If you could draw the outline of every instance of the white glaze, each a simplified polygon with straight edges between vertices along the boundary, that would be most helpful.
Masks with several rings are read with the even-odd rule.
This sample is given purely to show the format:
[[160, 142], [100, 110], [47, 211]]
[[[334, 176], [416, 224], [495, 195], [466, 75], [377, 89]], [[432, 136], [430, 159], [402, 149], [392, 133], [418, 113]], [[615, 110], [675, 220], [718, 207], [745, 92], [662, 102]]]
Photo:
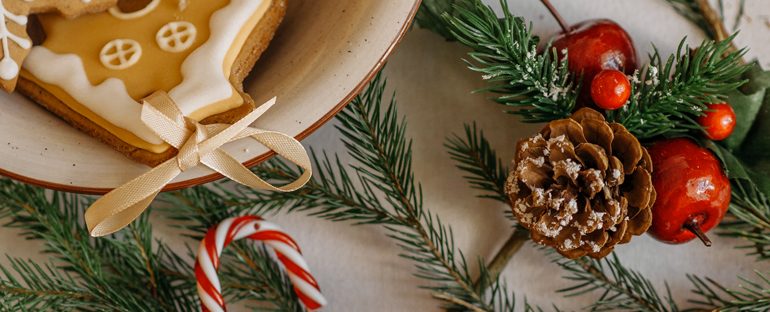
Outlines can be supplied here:
[[109, 69], [118, 70], [126, 69], [138, 63], [142, 55], [142, 47], [137, 41], [130, 39], [116, 39], [107, 43], [100, 52], [100, 60], [103, 65]]
[[176, 53], [184, 51], [190, 48], [193, 44], [197, 36], [197, 29], [193, 24], [185, 21], [174, 21], [163, 26], [156, 34], [156, 42], [162, 50], [169, 52]]
[[[190, 55], [181, 66], [183, 82], [168, 93], [179, 107], [183, 114], [188, 115], [213, 103], [230, 98], [233, 94], [234, 90], [222, 69], [227, 53], [241, 30], [256, 12], [264, 0], [232, 0], [227, 6], [214, 13], [210, 21], [210, 39]], [[35, 46], [24, 63], [24, 68], [43, 82], [60, 87], [81, 104], [110, 123], [128, 131], [150, 144], [161, 144], [162, 140], [153, 133], [140, 121], [140, 112], [141, 106], [138, 101], [129, 96], [124, 83], [116, 78], [112, 78], [97, 86], [91, 85], [87, 78], [82, 61], [79, 57], [73, 54], [62, 55], [53, 52], [43, 46]]]
[[142, 17], [150, 13], [156, 9], [160, 3], [160, 0], [154, 0], [146, 6], [140, 10], [132, 12], [126, 13], [121, 11], [119, 7], [116, 6], [109, 9], [109, 12], [113, 17], [124, 20], [134, 19]]
[[183, 82], [169, 92], [169, 96], [176, 102], [183, 114], [188, 116], [194, 112], [209, 105], [229, 98], [233, 95], [234, 89], [222, 69], [227, 53], [241, 31], [265, 0], [232, 0], [228, 5], [213, 14], [210, 21], [210, 31], [211, 35], [208, 41], [192, 52], [182, 65]]
[[106, 119], [111, 123], [132, 133], [151, 144], [163, 144], [162, 140], [157, 136], [139, 120], [141, 112], [141, 105], [129, 95], [122, 80], [115, 78], [111, 78], [96, 86], [91, 85], [84, 70], [83, 61], [75, 54], [57, 54], [42, 46], [35, 46], [30, 52], [24, 64], [24, 68], [30, 72], [38, 79], [46, 83], [53, 84], [67, 91], [70, 96], [96, 114]]
[[6, 24], [9, 21], [23, 26], [27, 24], [28, 18], [22, 15], [16, 15], [8, 11], [5, 7], [2, 0], [0, 0], [0, 40], [2, 41], [3, 57], [0, 61], [0, 77], [4, 80], [11, 80], [16, 78], [19, 75], [20, 65], [11, 57], [9, 42], [13, 42], [25, 50], [30, 48], [32, 44], [31, 40], [21, 37], [10, 32]]

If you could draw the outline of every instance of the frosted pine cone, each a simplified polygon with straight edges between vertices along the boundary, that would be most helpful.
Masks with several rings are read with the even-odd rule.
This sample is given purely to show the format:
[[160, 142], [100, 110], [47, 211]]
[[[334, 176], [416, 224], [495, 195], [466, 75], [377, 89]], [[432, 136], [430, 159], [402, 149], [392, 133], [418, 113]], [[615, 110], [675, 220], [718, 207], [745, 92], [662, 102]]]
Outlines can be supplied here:
[[522, 226], [528, 228], [534, 241], [555, 248], [560, 254], [572, 259], [587, 255], [596, 258], [604, 257], [611, 252], [616, 244], [629, 242], [633, 235], [643, 234], [651, 224], [652, 218], [651, 208], [654, 203], [656, 194], [651, 181], [652, 162], [647, 151], [632, 134], [619, 124], [613, 123], [608, 124], [601, 114], [591, 109], [585, 108], [578, 111], [570, 118], [551, 122], [536, 136], [522, 140], [518, 143], [514, 170], [509, 174], [506, 190], [513, 205], [513, 212]]

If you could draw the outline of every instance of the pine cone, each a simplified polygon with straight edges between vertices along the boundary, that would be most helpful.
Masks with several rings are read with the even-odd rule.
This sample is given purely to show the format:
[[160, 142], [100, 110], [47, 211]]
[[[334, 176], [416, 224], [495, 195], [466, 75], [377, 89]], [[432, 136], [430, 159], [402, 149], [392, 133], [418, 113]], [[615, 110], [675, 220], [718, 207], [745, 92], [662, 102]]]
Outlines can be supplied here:
[[536, 136], [519, 141], [515, 158], [515, 168], [509, 175], [505, 189], [513, 205], [513, 212], [522, 226], [528, 228], [534, 241], [555, 248], [560, 254], [573, 259], [587, 255], [597, 259], [609, 254], [616, 244], [629, 242], [633, 235], [642, 235], [652, 223], [652, 208], [656, 195], [651, 179], [652, 161], [647, 151], [625, 127], [616, 123], [607, 123], [601, 113], [584, 107], [567, 119], [552, 121]]

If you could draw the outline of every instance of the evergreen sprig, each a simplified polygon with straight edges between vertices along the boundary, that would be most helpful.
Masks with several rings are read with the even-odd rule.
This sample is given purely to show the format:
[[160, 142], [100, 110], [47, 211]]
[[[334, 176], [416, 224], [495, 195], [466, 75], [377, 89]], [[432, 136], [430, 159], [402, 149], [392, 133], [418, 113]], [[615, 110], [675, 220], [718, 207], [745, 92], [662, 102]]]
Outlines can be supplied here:
[[539, 37], [533, 35], [522, 18], [513, 16], [510, 12], [506, 1], [501, 1], [504, 16], [500, 19], [491, 8], [478, 0], [472, 0], [454, 4], [454, 11], [443, 13], [444, 17], [453, 37], [463, 44], [474, 50], [469, 53], [470, 60], [466, 62], [470, 69], [481, 74], [483, 79], [489, 81], [489, 86], [479, 91], [495, 93], [495, 101], [510, 107], [509, 112], [520, 115], [525, 122], [544, 122], [568, 117], [576, 106], [577, 89], [570, 77], [566, 61], [558, 61], [555, 49], [545, 48], [546, 53], [538, 53]]
[[[221, 257], [222, 265], [219, 273], [225, 296], [233, 302], [246, 301], [255, 301], [261, 303], [260, 310], [290, 311], [305, 311], [304, 307], [300, 304], [291, 282], [283, 269], [263, 246], [255, 247], [253, 243], [245, 241], [234, 241], [224, 250]], [[185, 230], [182, 234], [198, 241], [204, 237], [210, 228], [227, 218], [238, 215], [254, 214], [246, 203], [239, 202], [235, 199], [221, 196], [223, 191], [213, 190], [206, 187], [196, 187], [198, 188], [161, 194], [162, 204], [155, 208], [165, 213], [168, 218], [177, 221], [174, 226]], [[188, 247], [188, 256], [195, 257], [197, 249]]]
[[[8, 217], [11, 221], [5, 226], [20, 229], [25, 239], [43, 241], [43, 252], [50, 255], [52, 260], [43, 264], [25, 259], [9, 258], [9, 265], [0, 265], [0, 310], [19, 311], [53, 310], [58, 311], [199, 311], [199, 306], [194, 275], [190, 262], [194, 255], [191, 251], [188, 258], [180, 256], [162, 241], [153, 239], [147, 213], [119, 234], [97, 239], [91, 239], [86, 228], [81, 222], [82, 213], [90, 202], [88, 197], [56, 192], [51, 193], [38, 188], [2, 179], [0, 183], [0, 217]], [[243, 254], [224, 254], [221, 276], [226, 296], [231, 303], [242, 300], [263, 300], [272, 302], [270, 307], [283, 311], [302, 311], [288, 281], [276, 267], [271, 257], [263, 252], [242, 248]], [[251, 259], [252, 266], [247, 271], [228, 264], [236, 257]]]
[[191, 268], [183, 260], [177, 257], [159, 240], [154, 248], [146, 217], [131, 225], [125, 235], [96, 240], [90, 239], [87, 229], [80, 223], [81, 213], [88, 203], [83, 197], [61, 193], [46, 194], [42, 189], [6, 180], [0, 180], [0, 216], [10, 217], [11, 222], [5, 226], [21, 229], [24, 239], [44, 241], [44, 252], [53, 256], [53, 262], [42, 264], [27, 260], [10, 258], [10, 266], [0, 266], [3, 276], [0, 280], [0, 297], [4, 307], [14, 310], [33, 310], [50, 308], [59, 311], [193, 311], [198, 308]]
[[254, 247], [244, 242], [235, 242], [230, 245], [223, 259], [228, 265], [221, 268], [221, 280], [229, 289], [228, 293], [233, 303], [242, 301], [259, 303], [253, 310], [266, 311], [297, 312], [305, 311], [305, 307], [301, 304], [285, 271], [265, 246]]
[[701, 278], [694, 275], [688, 275], [688, 277], [695, 287], [693, 291], [699, 298], [690, 300], [690, 302], [706, 309], [728, 312], [735, 311], [770, 311], [770, 275], [756, 271], [756, 280], [751, 280], [746, 278], [740, 277], [741, 284], [737, 290], [728, 288], [709, 278]]
[[[625, 267], [614, 253], [602, 260], [598, 260], [586, 257], [575, 260], [566, 259], [549, 250], [554, 263], [558, 264], [568, 274], [565, 278], [575, 284], [557, 291], [569, 297], [582, 295], [590, 293], [601, 292], [600, 298], [593, 304], [587, 308], [596, 311], [634, 310], [632, 311], [678, 311], [678, 307], [673, 300], [668, 287], [666, 287], [667, 297], [661, 297], [651, 282], [640, 273]], [[465, 177], [474, 188], [479, 185], [483, 185], [488, 194], [495, 194], [500, 190], [499, 196], [489, 197], [510, 204], [504, 191], [505, 176], [500, 169], [491, 170], [492, 165], [501, 163], [493, 149], [480, 130], [474, 125], [466, 127], [464, 136], [456, 135], [448, 140], [449, 154], [460, 163], [459, 168], [470, 175]]]
[[709, 141], [703, 141], [701, 144], [710, 149], [721, 161], [730, 181], [731, 188], [730, 215], [720, 225], [718, 229], [720, 234], [728, 236], [742, 238], [748, 241], [748, 244], [738, 247], [748, 250], [748, 254], [756, 256], [761, 260], [770, 260], [770, 200], [754, 181], [756, 174], [743, 164], [744, 163], [722, 145]]
[[739, 180], [731, 179], [732, 194], [729, 212], [736, 218], [720, 224], [719, 231], [722, 235], [740, 238], [747, 240], [748, 244], [738, 247], [748, 250], [748, 255], [753, 255], [762, 260], [770, 260], [770, 201], [751, 181]]
[[[220, 184], [213, 190], [202, 186], [182, 191], [182, 198], [208, 198], [202, 202], [228, 202], [251, 213], [273, 213], [282, 210], [307, 212], [314, 216], [333, 221], [348, 221], [357, 224], [380, 224], [402, 250], [401, 256], [415, 263], [416, 276], [427, 281], [422, 287], [430, 291], [434, 297], [444, 302], [448, 310], [469, 311], [501, 311], [512, 310], [516, 299], [497, 278], [489, 277], [483, 261], [479, 260], [478, 269], [482, 278], [491, 281], [490, 290], [477, 289], [474, 284], [476, 278], [471, 273], [471, 266], [456, 245], [451, 227], [423, 206], [421, 186], [415, 179], [411, 165], [412, 151], [410, 142], [406, 135], [406, 124], [397, 111], [394, 97], [385, 105], [385, 82], [378, 75], [367, 89], [355, 98], [337, 117], [342, 140], [349, 155], [355, 160], [354, 164], [344, 164], [334, 155], [312, 152], [311, 157], [316, 166], [314, 177], [303, 190], [292, 193], [254, 191], [250, 188]], [[254, 169], [257, 174], [277, 184], [289, 182], [300, 175], [300, 170], [279, 159], [274, 159]], [[197, 214], [183, 214], [195, 219]], [[534, 308], [525, 303], [527, 309]]]
[[484, 135], [483, 131], [478, 131], [476, 123], [470, 125], [465, 124], [465, 132], [463, 136], [455, 135], [449, 138], [445, 144], [451, 158], [457, 162], [457, 168], [467, 173], [464, 177], [474, 189], [481, 191], [483, 193], [478, 197], [492, 199], [503, 203], [508, 204], [509, 200], [504, 187], [508, 172], [508, 168], [503, 163]]
[[575, 284], [557, 291], [568, 296], [577, 296], [596, 291], [600, 291], [601, 295], [593, 304], [587, 307], [593, 311], [614, 311], [618, 310], [633, 311], [680, 311], [671, 295], [670, 290], [666, 284], [666, 296], [662, 297], [650, 281], [640, 273], [625, 267], [616, 255], [614, 253], [603, 259], [596, 259], [585, 257], [574, 260], [565, 259], [561, 257], [554, 257], [554, 262], [564, 269], [568, 274], [564, 278]]
[[[538, 53], [537, 46], [541, 39], [531, 33], [524, 20], [511, 14], [506, 1], [501, 1], [504, 16], [500, 17], [480, 0], [471, 0], [453, 5], [455, 10], [443, 13], [447, 24], [456, 40], [474, 50], [468, 54], [472, 61], [467, 61], [469, 68], [482, 74], [482, 78], [490, 81], [490, 86], [480, 91], [495, 93], [495, 101], [513, 108], [512, 112], [521, 115], [524, 122], [545, 122], [568, 117], [575, 108], [577, 97], [576, 77], [570, 76], [566, 58], [559, 62], [556, 52], [547, 45], [543, 53]], [[740, 64], [745, 50], [729, 51], [731, 37], [724, 42], [705, 41], [699, 46], [692, 50], [682, 42], [676, 53], [664, 60], [656, 50], [650, 57], [650, 64], [634, 74], [631, 98], [624, 108], [609, 114], [609, 119], [623, 124], [640, 139], [646, 139], [661, 135], [675, 135], [702, 129], [694, 119], [704, 113], [707, 104], [724, 100], [726, 92], [738, 88], [743, 82], [739, 78], [749, 67]]]
[[686, 45], [684, 39], [680, 43], [676, 52], [664, 61], [656, 49], [650, 57], [650, 63], [641, 71], [636, 72], [632, 78], [632, 96], [623, 108], [608, 113], [608, 119], [623, 124], [626, 128], [640, 139], [647, 139], [662, 135], [673, 136], [702, 130], [696, 119], [705, 112], [708, 104], [721, 102], [726, 99], [725, 94], [740, 87], [745, 81], [739, 78], [749, 67], [740, 64], [745, 49], [728, 53], [733, 36], [724, 41], [704, 40], [697, 48], [693, 49]]

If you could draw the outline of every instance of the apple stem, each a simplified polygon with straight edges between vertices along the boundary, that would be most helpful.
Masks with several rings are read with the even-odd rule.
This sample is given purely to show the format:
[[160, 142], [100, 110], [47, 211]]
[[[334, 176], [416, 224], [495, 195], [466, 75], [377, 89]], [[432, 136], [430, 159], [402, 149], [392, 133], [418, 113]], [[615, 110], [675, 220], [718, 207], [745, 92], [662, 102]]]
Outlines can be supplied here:
[[692, 219], [684, 225], [685, 228], [694, 234], [702, 241], [705, 246], [710, 247], [712, 244], [711, 240], [708, 237], [702, 230], [698, 221], [694, 219]]
[[541, 0], [541, 1], [546, 7], [554, 18], [555, 18], [565, 34], [569, 32], [569, 27], [565, 20], [562, 17], [551, 3], [550, 0]]

